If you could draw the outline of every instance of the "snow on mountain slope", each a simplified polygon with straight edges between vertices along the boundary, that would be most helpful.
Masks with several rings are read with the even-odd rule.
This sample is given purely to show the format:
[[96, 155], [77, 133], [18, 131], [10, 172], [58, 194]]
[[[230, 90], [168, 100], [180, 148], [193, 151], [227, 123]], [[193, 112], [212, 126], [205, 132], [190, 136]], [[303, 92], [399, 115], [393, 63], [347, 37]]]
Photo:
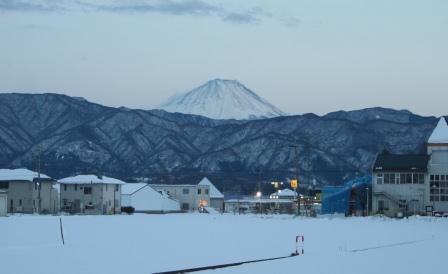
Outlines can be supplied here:
[[186, 93], [175, 95], [159, 107], [169, 112], [176, 112], [200, 115], [215, 119], [247, 119], [268, 118], [286, 115], [282, 111], [266, 101], [237, 81], [235, 80], [230, 80], [214, 79]]

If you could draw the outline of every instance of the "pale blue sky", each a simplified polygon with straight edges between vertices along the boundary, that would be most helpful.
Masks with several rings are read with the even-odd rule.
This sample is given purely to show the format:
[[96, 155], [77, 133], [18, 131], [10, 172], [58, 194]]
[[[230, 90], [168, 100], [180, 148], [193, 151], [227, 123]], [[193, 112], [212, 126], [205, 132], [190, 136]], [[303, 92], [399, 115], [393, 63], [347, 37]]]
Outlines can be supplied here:
[[107, 105], [147, 108], [156, 106], [173, 94], [191, 89], [210, 79], [221, 78], [237, 79], [258, 94], [288, 113], [313, 113], [321, 114], [342, 109], [347, 110], [376, 106], [406, 109], [425, 115], [448, 114], [448, 1], [439, 0], [244, 0], [128, 1], [124, 0], [46, 1], [28, 1], [0, 0], [0, 92], [54, 92], [83, 97], [91, 101]]

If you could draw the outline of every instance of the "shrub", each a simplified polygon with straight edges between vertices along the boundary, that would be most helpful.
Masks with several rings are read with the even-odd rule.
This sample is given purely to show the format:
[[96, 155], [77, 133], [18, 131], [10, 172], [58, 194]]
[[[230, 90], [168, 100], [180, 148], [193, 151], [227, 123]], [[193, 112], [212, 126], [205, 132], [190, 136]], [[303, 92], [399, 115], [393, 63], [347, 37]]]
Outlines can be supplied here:
[[121, 211], [126, 213], [128, 214], [132, 214], [136, 211], [135, 210], [134, 208], [130, 206], [125, 206], [127, 207], [121, 207]]

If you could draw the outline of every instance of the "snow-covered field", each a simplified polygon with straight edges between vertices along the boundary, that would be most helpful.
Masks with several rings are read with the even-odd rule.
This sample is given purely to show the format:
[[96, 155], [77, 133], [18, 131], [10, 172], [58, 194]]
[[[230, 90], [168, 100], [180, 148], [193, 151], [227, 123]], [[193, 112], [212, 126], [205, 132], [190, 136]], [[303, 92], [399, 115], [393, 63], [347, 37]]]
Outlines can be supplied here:
[[[138, 214], [130, 216], [62, 216], [66, 244], [62, 246], [59, 228], [59, 217], [18, 215], [0, 219], [0, 274], [28, 273], [35, 274], [85, 274], [147, 274], [159, 271], [164, 271], [288, 255], [295, 250], [295, 236], [302, 233], [305, 237], [305, 254], [287, 259], [245, 265], [197, 273], [307, 273], [376, 273], [435, 273], [440, 274], [446, 271], [446, 259], [448, 248], [448, 218], [414, 218], [399, 220], [376, 218], [361, 218], [323, 217], [315, 219], [297, 218], [285, 216], [223, 215], [191, 214], [151, 215]], [[352, 250], [374, 248], [357, 252]]]

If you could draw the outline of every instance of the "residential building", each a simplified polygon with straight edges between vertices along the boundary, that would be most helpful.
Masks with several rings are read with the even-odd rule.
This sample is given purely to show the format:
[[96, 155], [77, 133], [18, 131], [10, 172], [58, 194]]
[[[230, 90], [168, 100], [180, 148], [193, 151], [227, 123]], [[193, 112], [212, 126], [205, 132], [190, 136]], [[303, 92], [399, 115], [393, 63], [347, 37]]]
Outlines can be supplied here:
[[202, 208], [202, 207], [209, 206], [210, 202], [210, 186], [206, 185], [190, 185], [186, 184], [178, 185], [156, 184], [150, 184], [151, 187], [158, 191], [163, 191], [169, 195], [173, 199], [179, 201], [182, 211], [196, 211]]
[[87, 214], [113, 214], [121, 212], [121, 186], [125, 184], [123, 181], [113, 178], [105, 176], [89, 175], [78, 175], [59, 180], [60, 188], [61, 210], [67, 212], [74, 214], [80, 213]]
[[426, 145], [427, 149], [427, 154], [421, 155], [392, 155], [387, 153], [379, 154], [373, 168], [372, 197], [372, 207], [373, 213], [382, 213], [393, 216], [404, 214], [448, 212], [448, 125], [446, 119], [442, 117], [433, 131]]
[[54, 186], [56, 182], [55, 180], [44, 174], [39, 174], [36, 172], [26, 169], [20, 168], [22, 169], [0, 169], [0, 190], [7, 191], [7, 208], [9, 213], [41, 213], [45, 214], [58, 212], [58, 206], [57, 199], [58, 195], [57, 190]]
[[[208, 178], [204, 177], [199, 183], [198, 186], [208, 186], [210, 190], [209, 191], [210, 202], [209, 206], [220, 212], [224, 212], [224, 196], [213, 184]], [[206, 190], [207, 189], [203, 190], [206, 191]]]
[[122, 184], [121, 201], [122, 208], [127, 206], [135, 208], [135, 212], [152, 213], [159, 213], [180, 212], [180, 205], [179, 201], [170, 198], [168, 194], [163, 191], [157, 191], [150, 186], [149, 184], [145, 183], [128, 183], [123, 185]]

